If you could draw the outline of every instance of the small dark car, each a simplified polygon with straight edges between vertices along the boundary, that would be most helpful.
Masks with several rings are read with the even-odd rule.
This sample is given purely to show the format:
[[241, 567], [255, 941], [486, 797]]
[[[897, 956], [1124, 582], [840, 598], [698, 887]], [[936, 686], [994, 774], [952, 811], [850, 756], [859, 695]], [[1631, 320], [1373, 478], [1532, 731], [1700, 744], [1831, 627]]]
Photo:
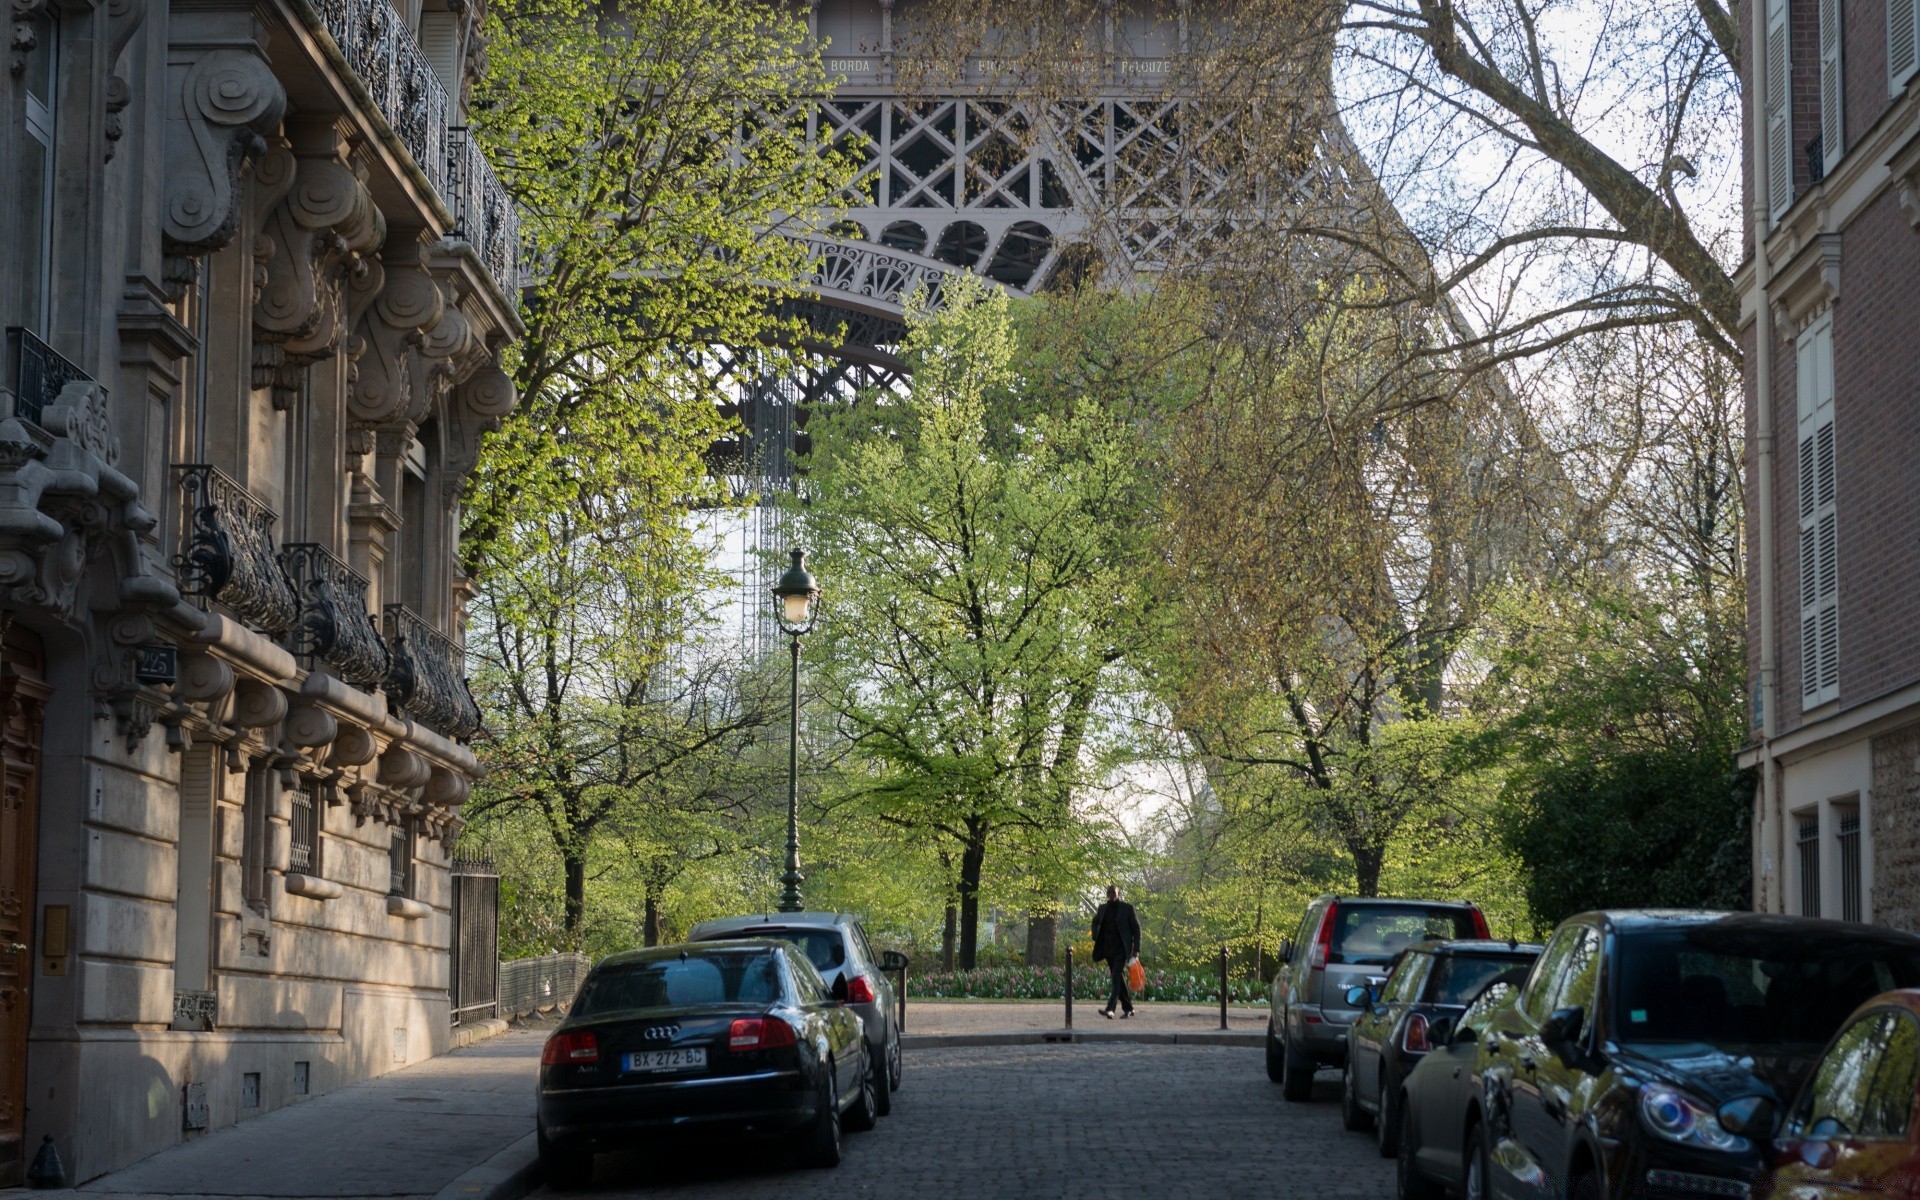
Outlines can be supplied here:
[[1295, 938], [1282, 946], [1282, 967], [1271, 984], [1269, 1025], [1265, 1042], [1267, 1072], [1289, 1102], [1311, 1100], [1314, 1073], [1322, 1066], [1343, 1066], [1347, 1047], [1347, 1027], [1359, 1014], [1360, 1006], [1347, 1000], [1348, 989], [1384, 974], [1384, 969], [1405, 947], [1428, 939], [1488, 938], [1485, 916], [1474, 904], [1440, 901], [1328, 896], [1310, 902]]
[[876, 955], [859, 920], [851, 914], [830, 912], [787, 912], [711, 920], [695, 925], [688, 940], [694, 942], [747, 937], [779, 939], [797, 945], [831, 987], [846, 983], [848, 1005], [861, 1018], [873, 1069], [885, 1075], [875, 1083], [881, 1116], [891, 1113], [892, 1093], [901, 1087], [903, 1068], [896, 992], [887, 973], [902, 971], [910, 964], [905, 955], [893, 950]]
[[[1458, 1141], [1441, 1136], [1434, 1126], [1449, 1124], [1448, 1114], [1465, 1115], [1479, 1089], [1479, 1076], [1473, 1071], [1480, 1036], [1492, 1014], [1502, 1005], [1513, 1002], [1525, 980], [1525, 971], [1515, 971], [1492, 980], [1457, 1017], [1435, 1019], [1428, 1033], [1434, 1048], [1409, 1070], [1394, 1111], [1401, 1132], [1396, 1136], [1398, 1196], [1405, 1200], [1441, 1200], [1446, 1190], [1435, 1180], [1456, 1178], [1460, 1149]], [[1416, 1115], [1427, 1114], [1425, 1130], [1416, 1129]], [[1425, 1140], [1413, 1135], [1426, 1132]]]
[[[1416, 1167], [1411, 1196], [1436, 1183], [1482, 1198], [1746, 1196], [1763, 1169], [1763, 1145], [1720, 1122], [1730, 1103], [1758, 1097], [1773, 1105], [1798, 1091], [1825, 1043], [1859, 1005], [1885, 989], [1920, 984], [1920, 937], [1862, 925], [1778, 915], [1626, 911], [1581, 914], [1558, 927], [1519, 993], [1488, 1009], [1482, 1021], [1459, 1023], [1446, 1055], [1432, 1054], [1409, 1077], [1403, 1098], [1402, 1152]], [[1460, 1071], [1462, 1088], [1428, 1087], [1440, 1070]]]
[[1523, 975], [1542, 951], [1540, 945], [1485, 940], [1423, 941], [1401, 952], [1380, 988], [1351, 988], [1348, 999], [1367, 1005], [1348, 1029], [1348, 1048], [1342, 1095], [1342, 1122], [1350, 1131], [1375, 1126], [1380, 1154], [1392, 1158], [1397, 1152], [1399, 1128], [1398, 1100], [1402, 1081], [1417, 1062], [1431, 1049], [1430, 1028], [1437, 1019], [1456, 1017], [1492, 980], [1516, 971]]
[[[1920, 991], [1907, 990], [1882, 994], [1855, 1013], [1831, 1042], [1792, 1107], [1773, 1146], [1771, 1169], [1754, 1191], [1755, 1197], [1824, 1200], [1866, 1195], [1913, 1197], [1920, 1194], [1920, 1121], [1915, 1120], [1920, 1094]], [[1752, 1136], [1764, 1134], [1776, 1114], [1749, 1104], [1744, 1111], [1723, 1109], [1720, 1118]]]
[[608, 956], [590, 971], [564, 1023], [549, 1037], [542, 1055], [537, 1096], [537, 1145], [547, 1181], [558, 1189], [585, 1186], [592, 1178], [595, 1154], [661, 1135], [709, 1131], [788, 1138], [808, 1165], [830, 1167], [839, 1163], [842, 1118], [853, 1130], [871, 1128], [877, 1119], [876, 1100], [859, 1018], [844, 1005], [844, 985], [831, 990], [807, 960], [787, 942], [766, 940], [659, 947]]

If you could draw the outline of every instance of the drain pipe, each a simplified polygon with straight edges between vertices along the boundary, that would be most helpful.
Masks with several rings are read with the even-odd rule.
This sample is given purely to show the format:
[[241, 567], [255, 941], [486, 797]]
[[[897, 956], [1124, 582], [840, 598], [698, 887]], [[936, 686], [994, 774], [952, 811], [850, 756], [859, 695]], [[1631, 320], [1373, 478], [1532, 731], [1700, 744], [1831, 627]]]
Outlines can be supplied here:
[[[1780, 801], [1773, 745], [1779, 720], [1778, 653], [1776, 630], [1774, 484], [1775, 435], [1771, 375], [1774, 326], [1770, 299], [1771, 265], [1765, 248], [1772, 214], [1763, 182], [1769, 177], [1768, 144], [1762, 128], [1764, 81], [1766, 4], [1750, 3], [1749, 78], [1749, 128], [1754, 131], [1754, 172], [1749, 193], [1757, 299], [1755, 318], [1755, 472], [1749, 484], [1755, 491], [1757, 554], [1760, 654], [1758, 700], [1762, 709], [1760, 775], [1753, 832], [1755, 852], [1754, 907], [1761, 911], [1783, 911], [1784, 894], [1778, 883], [1784, 864], [1783, 823], [1773, 820]], [[1773, 883], [1771, 897], [1763, 889], [1763, 879]]]

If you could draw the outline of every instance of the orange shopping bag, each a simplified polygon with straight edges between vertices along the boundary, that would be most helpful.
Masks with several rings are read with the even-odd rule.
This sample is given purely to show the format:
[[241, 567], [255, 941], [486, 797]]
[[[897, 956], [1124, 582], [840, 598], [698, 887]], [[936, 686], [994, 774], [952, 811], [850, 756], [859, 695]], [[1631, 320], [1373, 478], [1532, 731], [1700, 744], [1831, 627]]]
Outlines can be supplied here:
[[1138, 958], [1134, 957], [1130, 959], [1127, 965], [1127, 979], [1129, 990], [1135, 992], [1143, 991], [1145, 984], [1145, 977], [1144, 970]]

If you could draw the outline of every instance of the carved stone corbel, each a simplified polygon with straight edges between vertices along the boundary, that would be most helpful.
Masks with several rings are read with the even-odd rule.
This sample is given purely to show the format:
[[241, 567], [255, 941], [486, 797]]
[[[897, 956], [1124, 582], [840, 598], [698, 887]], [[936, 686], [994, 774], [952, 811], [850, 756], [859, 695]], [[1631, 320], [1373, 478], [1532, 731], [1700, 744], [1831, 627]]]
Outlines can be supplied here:
[[443, 474], [444, 502], [450, 506], [457, 501], [468, 477], [476, 466], [481, 440], [485, 433], [498, 427], [502, 419], [511, 412], [518, 398], [513, 382], [500, 367], [489, 362], [457, 387], [447, 408], [447, 457]]
[[348, 416], [352, 424], [377, 427], [403, 417], [411, 407], [415, 357], [426, 341], [426, 333], [440, 323], [446, 311], [444, 296], [430, 273], [416, 262], [384, 263], [384, 281], [355, 331], [361, 352], [348, 398]]
[[222, 46], [172, 65], [164, 180], [166, 184], [162, 239], [168, 259], [165, 277], [170, 297], [176, 299], [192, 277], [195, 258], [231, 243], [237, 228], [239, 179], [250, 161], [266, 149], [263, 135], [278, 126], [287, 105], [284, 90], [261, 54]]
[[349, 281], [366, 277], [368, 257], [386, 240], [385, 220], [348, 155], [343, 139], [330, 122], [316, 130], [303, 131], [301, 144], [275, 146], [255, 169], [262, 185], [263, 220], [256, 247], [265, 278], [254, 308], [254, 386], [273, 388], [275, 408], [285, 409], [291, 401], [301, 366], [332, 356], [346, 337]]
[[[134, 34], [144, 22], [148, 7], [147, 0], [108, 0], [106, 7], [108, 18], [108, 46], [107, 63], [114, 67]], [[108, 77], [105, 89], [105, 113], [103, 129], [106, 144], [104, 158], [110, 162], [114, 156], [118, 142], [124, 135], [124, 124], [119, 114], [130, 105], [132, 96], [130, 85], [125, 77], [116, 71]]]

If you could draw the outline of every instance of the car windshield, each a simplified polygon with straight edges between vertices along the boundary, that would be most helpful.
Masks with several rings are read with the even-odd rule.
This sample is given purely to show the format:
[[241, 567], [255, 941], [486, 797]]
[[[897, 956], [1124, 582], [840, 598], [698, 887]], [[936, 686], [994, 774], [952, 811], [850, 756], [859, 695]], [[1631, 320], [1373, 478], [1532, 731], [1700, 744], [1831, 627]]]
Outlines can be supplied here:
[[800, 949], [812, 965], [823, 974], [837, 970], [844, 965], [846, 958], [844, 940], [838, 929], [774, 929], [755, 932], [755, 935], [787, 941]]
[[1331, 947], [1331, 962], [1351, 964], [1384, 964], [1403, 948], [1423, 940], [1468, 938], [1475, 934], [1470, 912], [1462, 908], [1409, 905], [1341, 904], [1335, 913]]
[[1491, 981], [1516, 967], [1525, 965], [1510, 957], [1480, 957], [1455, 953], [1440, 957], [1427, 989], [1428, 1002], [1442, 1004], [1465, 1004], [1479, 993]]
[[1920, 984], [1920, 951], [1877, 937], [1851, 938], [1824, 931], [1791, 931], [1733, 922], [1631, 933], [1623, 936], [1614, 990], [1617, 1036], [1624, 1041], [1681, 1042], [1751, 1045], [1824, 1043], [1856, 1007], [1879, 993]]
[[574, 1015], [598, 1015], [611, 1012], [710, 1005], [771, 1005], [782, 993], [777, 955], [764, 948], [709, 952], [603, 966], [590, 978], [573, 1007]]

